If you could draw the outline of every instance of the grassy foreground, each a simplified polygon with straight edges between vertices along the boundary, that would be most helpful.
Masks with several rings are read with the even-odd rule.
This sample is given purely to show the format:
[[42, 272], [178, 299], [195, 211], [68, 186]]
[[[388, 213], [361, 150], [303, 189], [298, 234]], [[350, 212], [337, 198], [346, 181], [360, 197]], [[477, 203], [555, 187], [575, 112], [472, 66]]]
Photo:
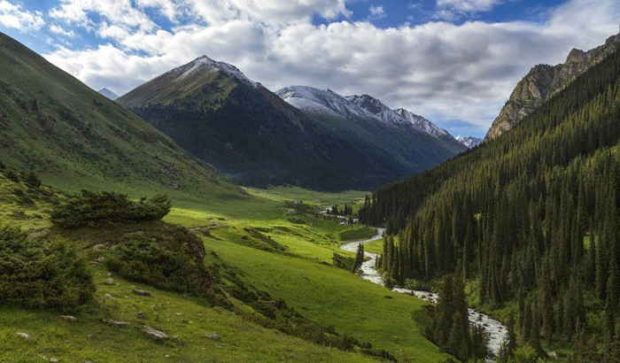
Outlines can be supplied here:
[[[422, 302], [408, 296], [399, 295], [360, 279], [353, 274], [332, 265], [333, 253], [347, 254], [339, 249], [343, 239], [372, 234], [372, 229], [341, 225], [335, 220], [316, 214], [317, 207], [360, 200], [364, 193], [352, 192], [341, 194], [317, 193], [295, 188], [279, 188], [270, 190], [247, 189], [247, 196], [216, 195], [205, 198], [193, 195], [173, 195], [175, 207], [164, 221], [185, 226], [202, 234], [207, 251], [215, 252], [219, 259], [236, 270], [244, 281], [282, 300], [305, 317], [319, 324], [391, 352], [399, 361], [438, 362], [448, 357], [423, 337], [411, 315], [422, 307]], [[229, 362], [249, 361], [352, 362], [377, 361], [373, 357], [319, 345], [261, 326], [222, 308], [210, 307], [193, 298], [126, 281], [116, 276], [112, 285], [106, 284], [108, 273], [104, 266], [89, 259], [89, 268], [94, 275], [97, 288], [95, 300], [74, 314], [78, 321], [61, 320], [58, 312], [25, 309], [0, 305], [0, 361], [25, 362], [58, 360], [62, 362], [82, 361], [109, 362], [196, 362], [200, 361]], [[17, 225], [33, 234], [45, 233], [50, 226], [48, 217], [51, 206], [46, 200], [47, 189], [27, 204], [15, 189], [20, 188], [28, 195], [28, 188], [1, 178], [0, 183], [0, 200], [3, 206], [0, 223]], [[142, 332], [144, 324], [163, 331], [174, 338], [164, 343], [154, 341]], [[89, 242], [89, 234], [70, 236], [88, 258], [93, 242]], [[104, 323], [105, 319], [129, 322], [129, 327], [117, 327]], [[153, 296], [145, 297], [131, 293], [134, 287], [150, 291]], [[30, 334], [30, 340], [19, 337], [18, 332]]]

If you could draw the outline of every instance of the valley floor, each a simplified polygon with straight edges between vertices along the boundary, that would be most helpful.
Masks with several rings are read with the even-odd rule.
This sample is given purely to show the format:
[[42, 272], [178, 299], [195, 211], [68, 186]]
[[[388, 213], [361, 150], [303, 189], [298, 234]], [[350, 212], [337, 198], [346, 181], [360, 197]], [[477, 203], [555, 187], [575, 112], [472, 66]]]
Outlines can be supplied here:
[[[359, 192], [333, 194], [312, 192], [292, 187], [268, 190], [247, 189], [247, 198], [212, 198], [202, 203], [199, 197], [175, 198], [174, 207], [164, 222], [189, 227], [202, 237], [208, 253], [214, 252], [218, 258], [236, 271], [243, 281], [269, 293], [312, 321], [363, 342], [371, 343], [373, 348], [387, 350], [400, 361], [439, 362], [449, 357], [424, 338], [412, 316], [425, 303], [415, 298], [395, 293], [366, 281], [348, 271], [333, 266], [333, 253], [347, 254], [339, 249], [345, 237], [375, 233], [373, 229], [339, 224], [337, 220], [321, 216], [313, 211], [338, 203], [361, 200], [364, 194]], [[0, 308], [0, 361], [23, 362], [39, 361], [150, 362], [159, 361], [190, 362], [206, 361], [225, 362], [253, 361], [346, 362], [375, 361], [379, 359], [356, 351], [348, 352], [316, 344], [261, 326], [221, 308], [208, 306], [193, 298], [140, 285], [109, 274], [103, 265], [91, 260], [89, 265], [95, 276], [97, 291], [95, 301], [75, 313], [77, 321], [62, 320], [57, 312], [29, 310], [6, 306]], [[50, 226], [44, 217], [48, 210], [44, 205], [18, 218], [9, 209], [0, 218], [1, 222], [19, 225], [36, 233], [44, 233]], [[77, 232], [66, 237], [76, 242], [88, 257], [94, 243], [89, 232]], [[141, 332], [145, 325], [164, 331], [174, 338], [164, 343], [154, 342]], [[127, 321], [130, 326], [120, 327], [104, 324], [103, 320]], [[139, 296], [131, 292], [136, 287], [150, 291], [152, 296]], [[28, 333], [29, 340], [18, 336], [19, 332]]]

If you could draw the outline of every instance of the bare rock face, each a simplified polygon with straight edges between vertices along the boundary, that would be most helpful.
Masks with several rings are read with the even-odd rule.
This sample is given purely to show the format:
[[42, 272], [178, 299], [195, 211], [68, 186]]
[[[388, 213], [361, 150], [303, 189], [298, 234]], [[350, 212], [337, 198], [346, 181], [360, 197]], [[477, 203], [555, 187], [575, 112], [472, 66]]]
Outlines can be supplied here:
[[517, 84], [510, 97], [491, 126], [484, 140], [490, 140], [499, 136], [513, 127], [539, 107], [550, 98], [570, 84], [576, 78], [594, 65], [600, 62], [608, 55], [620, 48], [620, 33], [607, 39], [605, 44], [586, 52], [578, 49], [571, 50], [565, 62], [554, 66], [546, 65], [538, 65], [532, 68], [528, 74]]

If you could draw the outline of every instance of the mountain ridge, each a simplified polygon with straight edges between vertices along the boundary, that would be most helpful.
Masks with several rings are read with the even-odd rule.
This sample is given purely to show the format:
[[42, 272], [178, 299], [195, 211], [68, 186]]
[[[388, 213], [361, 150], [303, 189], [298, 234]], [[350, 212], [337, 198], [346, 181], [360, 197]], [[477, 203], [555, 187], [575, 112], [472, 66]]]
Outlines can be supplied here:
[[553, 66], [545, 64], [536, 65], [517, 83], [508, 100], [490, 127], [485, 137], [485, 141], [493, 139], [512, 128], [546, 101], [566, 87], [575, 79], [594, 65], [598, 64], [607, 56], [620, 48], [620, 33], [608, 38], [604, 44], [587, 51], [574, 48], [568, 54], [565, 62]]

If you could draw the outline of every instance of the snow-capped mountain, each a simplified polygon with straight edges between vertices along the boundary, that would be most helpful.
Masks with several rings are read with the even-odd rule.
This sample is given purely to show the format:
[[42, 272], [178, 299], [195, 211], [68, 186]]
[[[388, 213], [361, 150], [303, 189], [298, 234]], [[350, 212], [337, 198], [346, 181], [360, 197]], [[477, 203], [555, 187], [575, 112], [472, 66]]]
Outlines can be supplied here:
[[418, 129], [436, 137], [451, 136], [447, 130], [440, 128], [430, 121], [422, 116], [413, 113], [403, 108], [400, 108], [394, 111], [401, 117], [406, 120]]
[[330, 90], [323, 90], [306, 86], [290, 86], [275, 92], [285, 101], [298, 109], [315, 113], [320, 113], [348, 118], [357, 117], [373, 118], [385, 124], [411, 126], [415, 129], [437, 138], [444, 137], [453, 138], [447, 131], [438, 127], [425, 118], [402, 108], [394, 110], [390, 108], [378, 99], [368, 95], [354, 95], [344, 97]]
[[351, 102], [344, 97], [330, 90], [321, 90], [316, 88], [305, 86], [290, 86], [279, 90], [275, 93], [291, 105], [301, 110], [319, 113], [324, 113], [329, 115], [340, 116], [347, 118], [354, 117], [374, 117], [362, 108]]
[[371, 96], [365, 94], [363, 95], [357, 95], [347, 96], [346, 99], [362, 108], [371, 114], [375, 116], [379, 120], [389, 124], [405, 124], [409, 123], [405, 120], [393, 110], [391, 109], [379, 100]]
[[470, 136], [463, 137], [465, 136], [458, 136], [457, 135], [456, 140], [469, 149], [471, 149], [481, 144], [482, 140], [483, 139], [479, 138]]
[[118, 95], [112, 91], [107, 88], [103, 88], [98, 91], [98, 93], [99, 93], [107, 98], [111, 100], [116, 100], [118, 97]]
[[181, 81], [191, 76], [198, 74], [203, 75], [210, 72], [221, 72], [238, 80], [248, 85], [257, 86], [257, 83], [251, 80], [242, 72], [236, 67], [230, 64], [223, 62], [214, 60], [207, 56], [204, 55], [183, 66], [173, 69], [168, 73], [174, 73], [178, 80]]

